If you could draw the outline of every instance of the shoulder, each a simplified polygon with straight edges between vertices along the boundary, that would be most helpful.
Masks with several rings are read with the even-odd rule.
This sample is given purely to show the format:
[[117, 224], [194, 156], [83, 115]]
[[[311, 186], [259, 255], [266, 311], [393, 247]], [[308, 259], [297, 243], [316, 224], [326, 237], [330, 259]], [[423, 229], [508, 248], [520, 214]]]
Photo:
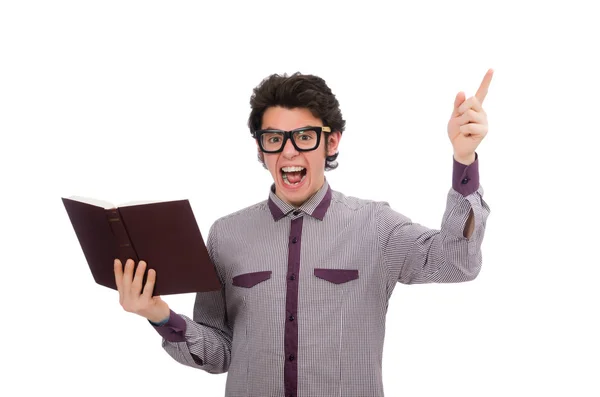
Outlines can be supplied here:
[[388, 201], [359, 198], [353, 196], [349, 196], [337, 191], [332, 191], [332, 206], [336, 212], [344, 213], [350, 216], [365, 220], [365, 219], [376, 220], [377, 223], [395, 224], [400, 223], [410, 222], [410, 218], [397, 211], [392, 209]]
[[268, 201], [264, 200], [226, 215], [220, 217], [214, 222], [213, 226], [218, 224], [221, 225], [237, 224], [242, 223], [247, 221], [252, 222], [264, 216], [269, 214]]
[[386, 206], [389, 204], [387, 202], [361, 198], [358, 197], [345, 195], [344, 193], [338, 191], [332, 190], [332, 194], [331, 205], [335, 207], [340, 210], [345, 210], [354, 212], [359, 211], [375, 211], [380, 210], [382, 206]]

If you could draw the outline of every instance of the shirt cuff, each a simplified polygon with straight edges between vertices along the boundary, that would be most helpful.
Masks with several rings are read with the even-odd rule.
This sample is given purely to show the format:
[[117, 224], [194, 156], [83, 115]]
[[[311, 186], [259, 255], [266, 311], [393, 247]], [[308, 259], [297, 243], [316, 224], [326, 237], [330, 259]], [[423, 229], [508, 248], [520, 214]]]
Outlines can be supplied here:
[[166, 340], [170, 342], [185, 342], [186, 321], [179, 315], [171, 310], [170, 311], [168, 321], [162, 325], [153, 325], [153, 323], [149, 321], [149, 322], [160, 335]]
[[453, 176], [452, 185], [453, 189], [465, 196], [473, 193], [478, 190], [479, 186], [478, 156], [475, 152], [475, 161], [469, 165], [467, 165], [460, 163], [453, 158]]

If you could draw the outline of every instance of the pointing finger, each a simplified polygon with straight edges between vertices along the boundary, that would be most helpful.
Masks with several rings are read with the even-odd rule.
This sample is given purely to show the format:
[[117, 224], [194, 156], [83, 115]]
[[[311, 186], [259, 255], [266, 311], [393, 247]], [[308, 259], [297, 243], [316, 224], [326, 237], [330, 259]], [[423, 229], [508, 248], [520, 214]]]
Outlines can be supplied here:
[[493, 73], [493, 69], [489, 69], [485, 75], [480, 86], [475, 95], [481, 104], [484, 100], [488, 92], [489, 87], [492, 79]]

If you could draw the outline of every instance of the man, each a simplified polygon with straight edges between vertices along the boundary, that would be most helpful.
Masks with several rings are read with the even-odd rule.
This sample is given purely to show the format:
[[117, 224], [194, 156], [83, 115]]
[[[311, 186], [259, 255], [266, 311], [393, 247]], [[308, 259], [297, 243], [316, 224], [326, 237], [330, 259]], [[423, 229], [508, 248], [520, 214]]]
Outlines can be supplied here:
[[213, 373], [228, 372], [225, 396], [370, 396], [383, 396], [381, 366], [387, 305], [396, 283], [464, 282], [475, 279], [480, 270], [482, 258], [480, 249], [489, 212], [479, 181], [476, 148], [488, 131], [486, 114], [481, 107], [494, 72], [489, 70], [475, 96], [466, 100], [463, 92], [457, 94], [447, 131], [454, 150], [452, 187], [449, 191], [441, 230], [429, 229], [392, 210], [387, 203], [352, 198], [331, 189], [325, 177], [325, 170], [335, 168], [339, 145], [345, 125], [337, 100], [322, 78], [310, 75], [270, 76], [254, 89], [248, 126], [257, 146], [260, 160], [273, 176], [273, 183], [267, 200], [219, 219], [211, 227], [207, 241], [208, 249], [223, 286], [220, 291], [196, 294], [193, 319], [174, 313], [162, 299], [150, 296], [157, 276], [154, 270], [149, 270], [146, 286], [141, 286], [146, 264], [141, 260], [134, 276], [132, 259], [124, 267], [115, 260], [115, 275], [122, 307], [148, 319], [163, 338], [163, 348], [178, 362]]

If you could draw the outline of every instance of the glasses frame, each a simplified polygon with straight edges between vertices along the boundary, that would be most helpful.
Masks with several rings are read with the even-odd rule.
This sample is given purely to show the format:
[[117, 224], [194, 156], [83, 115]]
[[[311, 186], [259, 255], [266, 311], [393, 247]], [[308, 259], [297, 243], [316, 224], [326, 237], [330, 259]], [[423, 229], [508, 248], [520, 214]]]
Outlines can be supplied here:
[[[262, 152], [267, 153], [278, 153], [282, 152], [288, 140], [290, 140], [297, 151], [302, 152], [306, 152], [315, 150], [319, 147], [321, 138], [322, 132], [331, 132], [331, 128], [327, 126], [308, 126], [288, 131], [273, 129], [258, 130], [253, 133], [254, 138], [256, 139], [260, 148]], [[300, 132], [307, 131], [309, 130], [313, 130], [317, 132], [317, 141], [314, 148], [310, 149], [305, 149], [298, 147], [294, 139], [292, 139], [293, 134]], [[265, 133], [279, 133], [283, 134], [283, 141], [279, 150], [266, 150], [263, 146], [261, 137]]]

